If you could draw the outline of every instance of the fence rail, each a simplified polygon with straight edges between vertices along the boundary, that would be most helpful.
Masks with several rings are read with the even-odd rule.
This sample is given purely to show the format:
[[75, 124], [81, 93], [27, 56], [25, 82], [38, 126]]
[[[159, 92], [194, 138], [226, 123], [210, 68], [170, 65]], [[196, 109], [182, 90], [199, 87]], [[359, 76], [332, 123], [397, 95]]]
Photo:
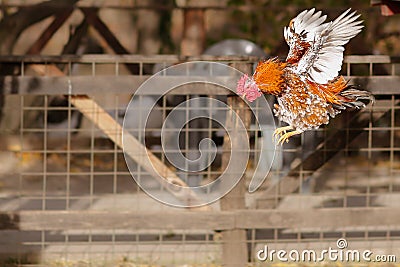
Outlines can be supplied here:
[[[245, 210], [223, 211], [183, 211], [154, 212], [104, 211], [25, 211], [1, 214], [2, 222], [0, 230], [6, 230], [17, 229], [27, 231], [86, 230], [90, 229], [103, 230], [121, 229], [128, 230], [169, 230], [173, 231], [190, 230], [211, 230], [215, 231], [239, 229], [271, 229], [280, 228], [290, 230], [306, 228], [319, 229], [327, 232], [337, 228], [357, 227], [362, 226], [368, 229], [374, 230], [378, 228], [396, 230], [400, 230], [398, 223], [398, 214], [400, 214], [400, 208], [376, 207], [366, 208], [333, 209], [277, 210]], [[340, 227], [337, 222], [337, 218], [341, 218]]]
[[[173, 64], [190, 61], [215, 61], [232, 65], [256, 63], [258, 59], [254, 57], [225, 56], [217, 57], [211, 56], [189, 57], [181, 57], [174, 55], [148, 56], [134, 55], [88, 55], [80, 56], [66, 55], [64, 56], [0, 56], [0, 64], [8, 63], [18, 65], [19, 75], [10, 75], [2, 76], [0, 83], [0, 93], [5, 94], [46, 94], [50, 95], [61, 94], [90, 94], [107, 92], [111, 90], [117, 94], [134, 93], [143, 82], [150, 78], [151, 74], [144, 74], [144, 66], [158, 64], [160, 70]], [[376, 56], [347, 56], [344, 60], [344, 75], [351, 83], [359, 85], [363, 88], [375, 94], [387, 95], [398, 94], [398, 85], [400, 81], [400, 76], [395, 73], [400, 71], [400, 66], [397, 66], [400, 61], [400, 57]], [[229, 76], [223, 76], [210, 72], [210, 75], [198, 78], [209, 83], [222, 82], [234, 87], [236, 81], [230, 80]], [[211, 85], [196, 88], [199, 94], [208, 94], [225, 95], [227, 91]], [[161, 76], [157, 77], [158, 88], [162, 91], [162, 86], [167, 86], [170, 81], [180, 79], [184, 82], [186, 77], [169, 75], [165, 77]], [[38, 64], [43, 65], [45, 76], [39, 76], [25, 73], [25, 68], [31, 64]], [[53, 74], [46, 71], [46, 66], [50, 66], [64, 63], [66, 76], [60, 77]], [[122, 64], [136, 64], [138, 68], [138, 74], [121, 74], [120, 69]], [[96, 67], [104, 64], [112, 64], [114, 72], [107, 75], [96, 74]], [[361, 64], [367, 64], [367, 72], [363, 76], [357, 75], [352, 75], [351, 69], [353, 65]], [[73, 66], [79, 64], [90, 66], [90, 71], [84, 74], [80, 73], [73, 73]], [[374, 75], [374, 65], [389, 64], [386, 69], [386, 74]], [[174, 94], [186, 94], [192, 92], [193, 88], [188, 87], [170, 93]]]

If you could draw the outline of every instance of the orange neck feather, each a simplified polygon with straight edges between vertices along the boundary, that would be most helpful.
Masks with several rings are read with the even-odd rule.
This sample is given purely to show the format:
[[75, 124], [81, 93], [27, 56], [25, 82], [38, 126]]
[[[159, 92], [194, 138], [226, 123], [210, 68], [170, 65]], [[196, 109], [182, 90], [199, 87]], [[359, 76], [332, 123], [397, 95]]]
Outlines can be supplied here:
[[277, 95], [281, 94], [284, 87], [284, 79], [283, 75], [284, 73], [284, 69], [287, 64], [280, 61], [276, 59], [271, 59], [263, 62], [259, 62], [256, 68], [255, 73], [253, 77], [259, 89], [263, 92], [268, 94]]

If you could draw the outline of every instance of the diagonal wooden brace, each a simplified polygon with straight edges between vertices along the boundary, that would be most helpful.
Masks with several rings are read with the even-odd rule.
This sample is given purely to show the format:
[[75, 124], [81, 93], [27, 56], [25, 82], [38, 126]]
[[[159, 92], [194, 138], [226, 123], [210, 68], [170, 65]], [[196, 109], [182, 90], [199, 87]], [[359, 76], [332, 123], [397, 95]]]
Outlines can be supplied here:
[[[167, 166], [132, 135], [125, 131], [124, 134], [125, 144], [129, 145], [130, 149], [127, 153], [127, 155], [162, 184], [165, 185], [164, 188], [181, 201], [183, 205], [198, 205], [202, 203], [200, 197], [181, 179]], [[74, 96], [70, 95], [69, 99], [74, 106], [87, 118], [95, 124], [99, 128], [116, 144], [121, 148], [123, 147], [122, 138], [123, 129], [120, 124], [92, 99], [87, 96]], [[39, 64], [29, 65], [37, 74], [41, 75], [50, 74], [54, 76], [66, 76], [60, 69], [53, 65], [48, 65], [44, 66]], [[209, 210], [210, 206], [204, 206], [200, 208], [196, 208], [196, 210]], [[174, 187], [168, 186], [168, 182], [170, 184], [181, 186], [180, 190], [178, 190]], [[148, 160], [147, 160], [143, 157], [148, 157]]]

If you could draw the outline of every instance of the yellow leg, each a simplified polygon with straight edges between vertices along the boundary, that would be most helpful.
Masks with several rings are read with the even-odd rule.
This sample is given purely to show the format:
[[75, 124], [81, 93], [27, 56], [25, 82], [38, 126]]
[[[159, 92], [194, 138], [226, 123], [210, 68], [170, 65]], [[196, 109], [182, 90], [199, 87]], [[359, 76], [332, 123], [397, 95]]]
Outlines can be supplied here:
[[289, 132], [282, 135], [278, 141], [278, 145], [283, 145], [283, 144], [285, 141], [288, 142], [290, 137], [294, 136], [295, 135], [300, 134], [303, 132], [296, 130], [295, 131]]
[[272, 139], [274, 140], [281, 137], [283, 134], [281, 133], [283, 133], [287, 134], [286, 133], [287, 130], [291, 130], [294, 129], [290, 126], [284, 126], [286, 127], [281, 127], [276, 129], [274, 132]]

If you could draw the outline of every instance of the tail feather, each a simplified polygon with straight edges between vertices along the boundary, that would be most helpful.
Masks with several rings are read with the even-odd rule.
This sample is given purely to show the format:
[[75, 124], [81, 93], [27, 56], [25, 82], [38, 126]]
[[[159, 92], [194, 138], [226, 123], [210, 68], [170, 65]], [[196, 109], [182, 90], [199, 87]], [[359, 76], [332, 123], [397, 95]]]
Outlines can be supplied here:
[[347, 87], [338, 94], [340, 104], [342, 107], [341, 109], [347, 108], [351, 108], [360, 109], [371, 103], [372, 105], [374, 102], [374, 97], [370, 92], [358, 89], [358, 86], [352, 85], [348, 85]]
[[358, 86], [352, 85], [347, 85], [343, 90], [336, 95], [338, 98], [337, 102], [330, 105], [327, 110], [331, 117], [335, 117], [338, 114], [343, 110], [348, 109], [360, 109], [364, 108], [368, 104], [374, 104], [374, 97], [369, 91], [360, 90]]

